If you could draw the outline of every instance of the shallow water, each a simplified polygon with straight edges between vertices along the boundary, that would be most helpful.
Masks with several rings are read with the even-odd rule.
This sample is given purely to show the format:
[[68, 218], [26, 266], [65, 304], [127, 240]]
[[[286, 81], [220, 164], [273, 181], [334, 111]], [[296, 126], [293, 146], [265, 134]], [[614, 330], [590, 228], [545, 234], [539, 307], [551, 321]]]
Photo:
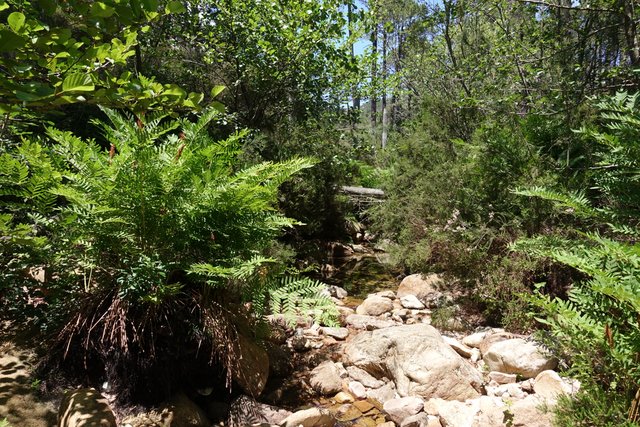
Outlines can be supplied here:
[[371, 254], [359, 254], [344, 258], [333, 258], [330, 260], [331, 264], [336, 270], [332, 275], [325, 277], [324, 281], [331, 285], [336, 285], [345, 289], [349, 294], [349, 298], [360, 301], [364, 299], [369, 294], [388, 289], [394, 290], [397, 288], [399, 271], [386, 261], [387, 255], [383, 253], [373, 253]]

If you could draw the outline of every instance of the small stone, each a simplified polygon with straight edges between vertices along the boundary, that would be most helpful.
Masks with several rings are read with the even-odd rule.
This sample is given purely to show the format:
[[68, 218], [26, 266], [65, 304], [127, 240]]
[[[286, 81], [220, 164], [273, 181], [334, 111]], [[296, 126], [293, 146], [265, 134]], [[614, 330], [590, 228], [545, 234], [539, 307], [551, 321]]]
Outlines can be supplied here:
[[382, 320], [372, 316], [356, 314], [352, 314], [346, 317], [346, 323], [357, 329], [373, 330], [377, 329], [381, 329], [393, 326], [397, 326], [399, 323], [391, 320]]
[[318, 408], [312, 408], [304, 410], [298, 411], [285, 418], [280, 424], [280, 427], [333, 427], [336, 421], [334, 417], [326, 410]]
[[338, 403], [342, 404], [346, 403], [350, 403], [354, 402], [354, 397], [350, 394], [343, 391], [341, 391], [334, 396], [334, 400]]
[[380, 388], [367, 391], [367, 396], [368, 398], [378, 402], [382, 405], [388, 401], [395, 398], [399, 397], [396, 391], [392, 382], [390, 382], [385, 384]]
[[423, 412], [408, 417], [403, 420], [400, 426], [403, 427], [427, 427], [429, 420], [429, 415]]
[[462, 343], [467, 346], [474, 348], [479, 348], [481, 344], [485, 338], [488, 332], [484, 331], [482, 332], [477, 332], [465, 337], [462, 339]]
[[351, 381], [348, 385], [349, 392], [354, 395], [357, 399], [366, 399], [367, 397], [367, 393], [365, 388], [363, 384], [357, 381]]
[[513, 374], [508, 374], [500, 372], [495, 371], [491, 371], [488, 375], [491, 380], [496, 382], [498, 384], [505, 384], [516, 383], [517, 379], [517, 375]]
[[412, 294], [407, 294], [409, 295], [402, 296], [400, 299], [401, 304], [404, 308], [411, 309], [423, 309], [426, 307], [425, 306], [416, 296]]
[[424, 408], [424, 402], [421, 398], [413, 396], [405, 397], [397, 399], [393, 399], [386, 402], [383, 407], [384, 410], [396, 424], [401, 424], [404, 419], [412, 415], [418, 414]]
[[327, 288], [328, 291], [331, 296], [339, 299], [343, 299], [347, 297], [348, 293], [345, 289], [338, 286], [332, 285]]
[[357, 314], [374, 316], [378, 316], [391, 311], [393, 308], [393, 304], [391, 299], [379, 296], [380, 295], [369, 295], [356, 309]]
[[473, 352], [472, 348], [466, 346], [455, 339], [444, 335], [442, 337], [447, 344], [452, 348], [461, 356], [466, 358], [470, 358], [472, 356]]
[[340, 328], [334, 327], [322, 327], [321, 330], [322, 334], [329, 336], [330, 336], [339, 340], [343, 340], [347, 338], [349, 334], [349, 330], [347, 328], [341, 327]]
[[316, 392], [323, 395], [328, 395], [338, 393], [342, 388], [342, 384], [340, 367], [331, 361], [325, 361], [311, 371], [311, 376], [310, 381], [311, 385]]
[[394, 291], [390, 290], [384, 290], [376, 293], [375, 295], [377, 295], [381, 297], [388, 298], [392, 300], [396, 298], [396, 295]]

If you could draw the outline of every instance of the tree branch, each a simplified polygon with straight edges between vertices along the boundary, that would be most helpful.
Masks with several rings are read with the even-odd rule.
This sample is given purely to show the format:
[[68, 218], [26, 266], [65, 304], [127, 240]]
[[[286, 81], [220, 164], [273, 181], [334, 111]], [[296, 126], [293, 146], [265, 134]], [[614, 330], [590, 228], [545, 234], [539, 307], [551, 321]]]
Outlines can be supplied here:
[[567, 6], [559, 4], [551, 3], [541, 0], [517, 0], [522, 3], [523, 3], [540, 5], [551, 8], [559, 9], [576, 11], [597, 12], [604, 12], [609, 13], [620, 14], [620, 12], [612, 9], [598, 8], [587, 7], [571, 6]]

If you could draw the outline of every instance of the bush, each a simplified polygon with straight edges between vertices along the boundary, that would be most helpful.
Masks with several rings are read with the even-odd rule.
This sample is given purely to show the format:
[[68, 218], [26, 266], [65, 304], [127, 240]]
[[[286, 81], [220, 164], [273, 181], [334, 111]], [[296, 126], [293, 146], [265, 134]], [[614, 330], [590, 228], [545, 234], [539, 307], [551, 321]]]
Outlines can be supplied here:
[[[47, 130], [53, 145], [28, 140], [0, 156], [0, 177], [3, 181], [1, 227], [6, 237], [0, 241], [0, 253], [6, 274], [1, 287], [12, 294], [40, 292], [40, 320], [58, 336], [50, 355], [65, 358], [64, 366], [86, 369], [76, 375], [109, 381], [119, 392], [120, 398], [139, 397], [157, 400], [185, 382], [196, 381], [197, 366], [229, 385], [238, 367], [238, 335], [252, 338], [259, 315], [264, 314], [271, 295], [281, 300], [288, 295], [280, 290], [283, 266], [266, 255], [281, 230], [297, 223], [277, 212], [276, 205], [279, 186], [294, 174], [313, 165], [301, 157], [278, 163], [262, 163], [243, 169], [235, 170], [243, 132], [222, 141], [213, 141], [206, 135], [206, 125], [218, 114], [214, 111], [207, 112], [195, 123], [153, 115], [135, 118], [104, 110], [113, 125], [97, 123], [112, 148], [106, 151], [65, 131]], [[328, 308], [328, 298], [320, 296], [318, 283], [302, 279], [286, 282], [296, 299], [283, 306], [291, 312], [299, 301], [306, 312]], [[42, 265], [46, 271], [44, 284], [25, 279], [25, 270]]]
[[[582, 193], [562, 193], [536, 188], [517, 192], [524, 195], [539, 197], [553, 202], [566, 212], [571, 212], [593, 231], [586, 233], [577, 231], [572, 236], [545, 236], [519, 241], [515, 248], [540, 257], [547, 257], [575, 268], [587, 277], [570, 289], [567, 300], [552, 297], [539, 293], [531, 298], [531, 302], [546, 315], [538, 320], [547, 326], [552, 337], [549, 344], [568, 364], [569, 372], [583, 382], [583, 390], [574, 402], [566, 401], [558, 407], [558, 420], [563, 425], [622, 425], [628, 412], [629, 423], [640, 421], [638, 412], [640, 375], [640, 250], [637, 213], [640, 208], [637, 185], [639, 123], [640, 115], [637, 109], [637, 95], [618, 94], [614, 97], [598, 104], [603, 122], [601, 129], [582, 129], [581, 133], [592, 138], [595, 143], [594, 158], [596, 165], [591, 172], [591, 200]], [[590, 410], [582, 409], [582, 403], [600, 402], [590, 406]]]

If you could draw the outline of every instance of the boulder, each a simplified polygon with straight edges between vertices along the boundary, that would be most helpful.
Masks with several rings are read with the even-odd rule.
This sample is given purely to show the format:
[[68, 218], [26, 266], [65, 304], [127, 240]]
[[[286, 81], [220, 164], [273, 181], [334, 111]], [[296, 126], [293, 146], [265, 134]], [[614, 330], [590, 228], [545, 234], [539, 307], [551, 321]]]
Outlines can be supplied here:
[[578, 381], [565, 380], [560, 377], [558, 373], [552, 370], [546, 370], [537, 375], [534, 382], [533, 389], [537, 396], [547, 399], [554, 400], [560, 395], [565, 394], [573, 394], [577, 392], [580, 386]]
[[442, 293], [437, 288], [442, 285], [443, 281], [439, 275], [433, 274], [424, 277], [420, 274], [413, 274], [404, 278], [400, 284], [396, 294], [399, 299], [407, 295], [413, 295], [428, 307], [436, 307], [440, 298], [442, 297]]
[[384, 382], [377, 379], [364, 370], [359, 368], [355, 366], [349, 366], [346, 368], [350, 378], [354, 380], [359, 382], [365, 386], [371, 388], [378, 388], [383, 386]]
[[344, 299], [348, 296], [348, 292], [343, 288], [335, 285], [331, 285], [326, 288], [330, 296], [340, 299]]
[[333, 427], [336, 422], [335, 418], [331, 415], [329, 411], [321, 408], [311, 408], [295, 412], [279, 423], [280, 427]]
[[117, 427], [115, 416], [109, 406], [108, 401], [99, 392], [92, 388], [82, 388], [84, 389], [72, 390], [65, 392], [58, 414], [58, 427]]
[[431, 399], [425, 403], [425, 412], [433, 416], [437, 416], [443, 426], [452, 427], [505, 427], [504, 421], [505, 417], [504, 411], [507, 410], [507, 405], [499, 398], [485, 396], [481, 396], [480, 398], [469, 400], [465, 402], [453, 401], [446, 401], [442, 399]]
[[442, 427], [441, 423], [437, 417], [422, 412], [418, 414], [410, 416], [404, 419], [402, 423], [401, 422], [401, 427]]
[[161, 406], [161, 409], [165, 410], [171, 413], [172, 415], [171, 427], [209, 427], [211, 424], [205, 412], [182, 392], [175, 395]]
[[399, 395], [397, 394], [393, 383], [389, 382], [379, 388], [375, 389], [371, 389], [367, 391], [367, 395], [368, 399], [374, 400], [378, 402], [382, 405], [388, 401], [399, 397]]
[[482, 341], [478, 347], [482, 354], [482, 355], [486, 354], [490, 347], [494, 344], [498, 342], [505, 341], [511, 339], [518, 338], [522, 338], [524, 337], [505, 332], [504, 330], [492, 330], [487, 333]]
[[400, 298], [400, 302], [403, 308], [410, 309], [416, 309], [420, 310], [425, 308], [425, 306], [416, 296], [412, 294], [407, 294], [409, 295], [405, 295]]
[[325, 361], [312, 370], [310, 380], [311, 385], [316, 392], [323, 395], [330, 395], [335, 394], [342, 390], [342, 384], [341, 371], [338, 365], [330, 361]]
[[537, 376], [541, 372], [545, 370], [554, 369], [557, 365], [557, 360], [550, 355], [540, 346], [534, 343], [526, 341], [522, 339], [517, 338], [498, 342], [491, 345], [482, 358], [491, 371], [495, 371], [512, 374], [520, 375], [525, 378], [532, 378]]
[[233, 401], [229, 409], [227, 424], [230, 427], [243, 427], [261, 423], [272, 424], [277, 424], [293, 413], [284, 409], [258, 402], [254, 399], [248, 396], [240, 396]]
[[514, 402], [508, 410], [512, 417], [511, 422], [512, 427], [552, 427], [553, 415], [551, 409], [546, 401], [535, 395], [530, 395], [525, 398]]
[[354, 328], [359, 329], [371, 330], [378, 329], [388, 328], [389, 327], [398, 325], [399, 323], [391, 320], [387, 320], [379, 319], [375, 317], [367, 315], [355, 314], [351, 314], [346, 317], [346, 323]]
[[369, 295], [356, 309], [357, 314], [373, 316], [378, 316], [393, 310], [393, 302], [388, 298], [383, 297], [376, 295]]
[[396, 424], [402, 424], [403, 421], [410, 416], [418, 414], [424, 408], [424, 402], [420, 397], [413, 396], [398, 398], [389, 400], [383, 404], [383, 409]]
[[393, 379], [400, 396], [418, 395], [426, 399], [434, 397], [462, 400], [477, 397], [482, 383], [482, 377], [444, 341], [438, 331], [430, 325], [422, 324], [397, 326], [361, 333], [345, 346], [345, 358], [348, 363], [363, 369], [378, 379], [385, 377]]
[[427, 427], [429, 419], [429, 415], [423, 412], [407, 417], [404, 419], [400, 425], [400, 427]]
[[269, 373], [269, 358], [265, 349], [244, 335], [238, 333], [238, 345], [237, 349], [238, 353], [237, 357], [238, 369], [233, 369], [233, 378], [243, 391], [247, 394], [253, 396], [259, 396], [263, 391], [267, 381]]

